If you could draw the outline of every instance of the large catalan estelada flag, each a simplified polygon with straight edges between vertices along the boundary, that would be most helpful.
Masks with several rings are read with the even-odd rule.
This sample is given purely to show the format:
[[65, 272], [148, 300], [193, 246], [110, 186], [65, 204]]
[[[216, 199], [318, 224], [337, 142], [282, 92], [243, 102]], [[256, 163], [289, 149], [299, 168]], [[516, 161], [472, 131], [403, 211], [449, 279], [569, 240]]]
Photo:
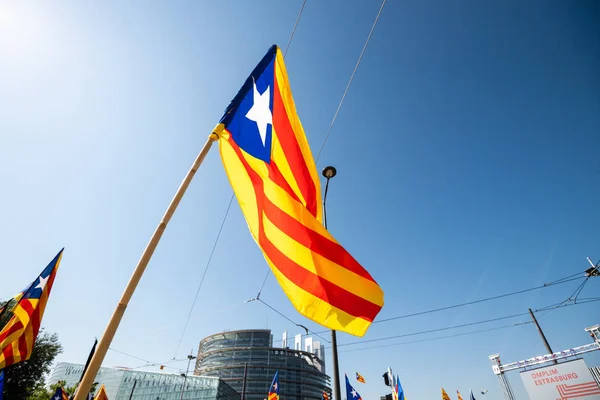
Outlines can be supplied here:
[[278, 375], [278, 371], [276, 371], [271, 385], [269, 391], [267, 400], [279, 400], [279, 390]]
[[62, 256], [63, 250], [61, 250], [36, 279], [24, 290], [6, 303], [0, 311], [0, 369], [28, 359], [31, 355], [48, 299]]
[[312, 154], [296, 110], [282, 54], [278, 46], [272, 46], [244, 84], [229, 106], [213, 133], [218, 139], [223, 164], [252, 234], [282, 288], [297, 310], [303, 315], [331, 329], [343, 331], [362, 337], [384, 304], [383, 291], [368, 272], [346, 251], [322, 225], [322, 211], [320, 181]]

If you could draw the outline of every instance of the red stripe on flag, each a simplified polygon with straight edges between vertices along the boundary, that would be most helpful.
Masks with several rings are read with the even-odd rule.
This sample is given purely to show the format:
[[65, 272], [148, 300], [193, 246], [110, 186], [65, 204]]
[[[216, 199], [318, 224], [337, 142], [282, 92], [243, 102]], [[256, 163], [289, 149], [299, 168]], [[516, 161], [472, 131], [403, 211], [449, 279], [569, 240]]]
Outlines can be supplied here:
[[22, 361], [28, 358], [28, 350], [26, 338], [27, 334], [27, 332], [24, 333], [24, 334], [19, 337], [18, 345], [18, 349], [20, 357]]
[[31, 316], [34, 310], [34, 309], [29, 299], [24, 299], [20, 302], [19, 306], [30, 316]]
[[278, 82], [275, 75], [274, 82], [273, 111], [273, 125], [280, 143], [289, 165], [305, 200], [307, 208], [312, 215], [316, 217], [320, 199], [317, 199], [317, 191], [309, 170], [289, 120], [281, 95]]
[[5, 366], [9, 366], [13, 364], [14, 360], [12, 348], [13, 347], [9, 345], [9, 346], [3, 349], [3, 353], [5, 360]]
[[[48, 298], [43, 293], [41, 299], [40, 297], [40, 301], [38, 304], [31, 317], [31, 321], [30, 323], [32, 327], [33, 341], [36, 338], [39, 331], [40, 326], [42, 317], [40, 314], [40, 308], [44, 306], [47, 301]], [[41, 302], [43, 301], [44, 303]]]
[[350, 271], [368, 280], [375, 282], [371, 275], [340, 245], [301, 224], [301, 223], [286, 213], [274, 204], [267, 198], [265, 198], [264, 210], [270, 220], [280, 229], [294, 240], [318, 254], [324, 257]]

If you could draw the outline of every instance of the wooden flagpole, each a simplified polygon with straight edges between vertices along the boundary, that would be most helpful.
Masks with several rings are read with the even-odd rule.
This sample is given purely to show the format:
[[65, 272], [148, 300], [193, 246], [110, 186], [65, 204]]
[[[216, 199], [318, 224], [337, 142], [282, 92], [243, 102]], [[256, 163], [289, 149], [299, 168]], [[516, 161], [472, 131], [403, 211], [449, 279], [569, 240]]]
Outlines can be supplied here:
[[174, 196], [157, 228], [154, 232], [137, 265], [111, 318], [99, 342], [96, 350], [79, 386], [76, 394], [74, 400], [86, 400], [88, 394], [95, 378], [101, 365], [131, 298], [169, 222], [180, 202], [196, 172], [208, 153], [214, 141], [218, 139], [216, 134], [212, 133], [198, 155]]

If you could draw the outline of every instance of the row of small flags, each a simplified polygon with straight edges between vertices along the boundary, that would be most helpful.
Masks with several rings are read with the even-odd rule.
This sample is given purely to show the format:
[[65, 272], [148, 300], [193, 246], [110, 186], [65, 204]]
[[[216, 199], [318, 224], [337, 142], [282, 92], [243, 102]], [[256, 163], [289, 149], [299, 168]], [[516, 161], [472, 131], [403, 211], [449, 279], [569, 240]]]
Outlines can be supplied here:
[[[443, 389], [445, 388], [441, 388], [442, 400], [451, 400], [449, 396], [445, 390]], [[470, 390], [470, 395], [469, 400], [476, 400], [473, 393], [471, 389]], [[457, 395], [457, 399], [459, 400], [463, 400], [463, 399], [459, 391], [457, 390], [456, 389]]]
[[[69, 396], [67, 392], [63, 388], [59, 386], [54, 394], [50, 400], [69, 400], [73, 398], [73, 396]], [[88, 394], [88, 400], [108, 400], [108, 395], [107, 397], [105, 386], [102, 384], [97, 394], [93, 398], [91, 394]]]
[[[278, 370], [274, 376], [272, 383], [270, 387], [267, 400], [279, 400], [279, 393]], [[347, 375], [345, 375], [346, 389], [346, 400], [362, 400], [361, 396], [351, 384]], [[400, 383], [399, 377], [395, 376], [394, 379], [394, 383], [392, 389], [394, 400], [405, 400], [404, 392]], [[357, 372], [356, 375], [356, 380], [361, 383], [366, 383], [364, 377]], [[328, 393], [323, 390], [321, 400], [330, 400]], [[459, 400], [463, 399], [459, 397]]]

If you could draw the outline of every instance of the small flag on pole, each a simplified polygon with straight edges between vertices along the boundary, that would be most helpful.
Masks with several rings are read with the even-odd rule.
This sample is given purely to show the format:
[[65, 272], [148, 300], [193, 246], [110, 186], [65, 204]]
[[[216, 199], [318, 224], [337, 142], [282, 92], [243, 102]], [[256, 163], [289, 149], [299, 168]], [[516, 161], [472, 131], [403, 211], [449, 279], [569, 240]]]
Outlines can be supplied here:
[[0, 311], [0, 369], [29, 359], [38, 333], [48, 299], [61, 259], [63, 251], [62, 249], [36, 279], [23, 291], [8, 301]]
[[398, 400], [405, 400], [405, 395], [401, 384], [399, 378], [399, 376], [396, 376], [395, 385], [395, 392], [396, 390]]
[[346, 380], [346, 389], [347, 393], [346, 400], [362, 400], [362, 399], [358, 392], [352, 387], [348, 378], [346, 374], [345, 378]]
[[456, 389], [457, 395], [458, 400], [463, 400], [463, 399], [459, 391], [457, 390]]
[[357, 381], [362, 383], [366, 383], [366, 382], [363, 376], [358, 373], [357, 371], [356, 374], [356, 379]]
[[296, 309], [304, 316], [328, 328], [345, 332], [362, 337], [384, 304], [383, 291], [373, 278], [323, 226], [320, 181], [312, 154], [295, 106], [281, 50], [276, 46], [272, 46], [244, 84], [227, 109], [213, 133], [218, 139], [222, 162], [253, 237], [261, 249], [266, 260], [281, 287]]
[[102, 384], [98, 392], [94, 398], [94, 400], [108, 400], [108, 395], [107, 397], [106, 390], [104, 384]]
[[279, 400], [279, 390], [278, 375], [278, 371], [277, 371], [274, 376], [272, 383], [269, 390], [268, 396], [268, 400]]
[[442, 395], [442, 400], [451, 400], [449, 396], [442, 387], [441, 391]]
[[[322, 399], [320, 400], [329, 400], [329, 396], [327, 392], [325, 391], [323, 391], [322, 394]], [[1, 400], [1, 397], [0, 399]]]
[[52, 400], [68, 400], [69, 398], [67, 394], [62, 387], [59, 386], [54, 394], [51, 399]]

